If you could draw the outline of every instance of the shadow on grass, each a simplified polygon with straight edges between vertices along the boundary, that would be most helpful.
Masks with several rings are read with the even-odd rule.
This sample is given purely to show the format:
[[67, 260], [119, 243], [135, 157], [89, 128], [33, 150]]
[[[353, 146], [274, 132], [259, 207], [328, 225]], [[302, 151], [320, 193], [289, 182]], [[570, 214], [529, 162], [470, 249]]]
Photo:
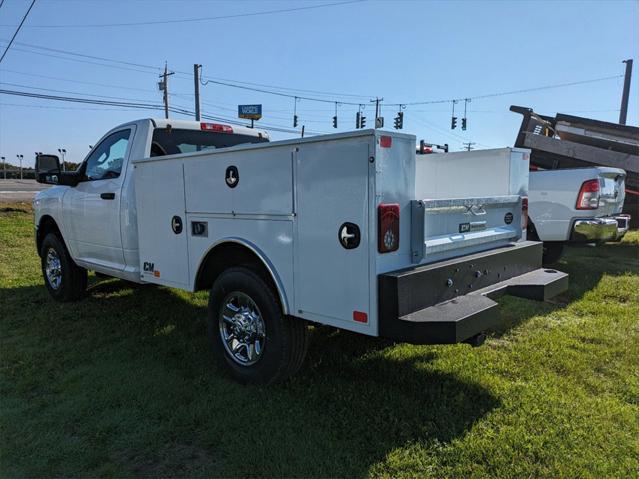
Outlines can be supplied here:
[[[428, 348], [403, 354], [395, 348], [390, 355], [389, 342], [341, 331], [312, 328], [312, 344], [301, 372], [287, 384], [264, 388], [241, 386], [230, 380], [224, 370], [214, 365], [205, 335], [205, 295], [187, 295], [169, 290], [111, 280], [91, 285], [88, 298], [77, 303], [61, 305], [48, 300], [43, 286], [0, 290], [0, 299], [9, 305], [9, 315], [2, 323], [3, 334], [28, 336], [31, 346], [16, 344], [2, 363], [14, 363], [7, 370], [13, 384], [5, 393], [26, 406], [2, 420], [6, 427], [4, 454], [22, 475], [83, 475], [107, 471], [144, 477], [195, 476], [362, 477], [391, 451], [416, 441], [425, 445], [447, 443], [465, 434], [475, 422], [499, 405], [495, 397], [482, 387], [427, 367], [435, 354]], [[35, 389], [53, 400], [35, 410], [27, 406]], [[27, 443], [19, 438], [24, 427], [32, 427], [35, 434], [41, 433], [40, 441]], [[73, 452], [82, 444], [82, 455]], [[27, 362], [39, 365], [29, 369]]]
[[556, 263], [548, 266], [569, 274], [569, 288], [566, 292], [547, 302], [539, 302], [517, 298], [505, 297], [500, 301], [501, 310], [503, 321], [501, 326], [491, 333], [496, 337], [501, 337], [513, 328], [538, 315], [544, 315], [563, 308], [573, 302], [577, 301], [590, 291], [596, 288], [604, 275], [611, 276], [617, 276], [629, 273], [639, 274], [639, 246], [631, 243], [610, 243], [598, 246], [588, 245], [566, 246], [563, 257]]

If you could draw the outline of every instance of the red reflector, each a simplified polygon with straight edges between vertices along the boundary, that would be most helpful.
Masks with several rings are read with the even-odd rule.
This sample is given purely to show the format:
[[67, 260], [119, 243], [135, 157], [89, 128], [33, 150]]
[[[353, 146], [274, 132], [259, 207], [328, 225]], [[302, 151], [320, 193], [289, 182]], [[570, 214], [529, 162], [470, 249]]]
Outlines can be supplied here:
[[385, 253], [398, 250], [399, 245], [399, 231], [400, 209], [399, 204], [380, 204], [378, 207], [378, 253]]
[[393, 137], [384, 135], [385, 136], [380, 136], [380, 147], [384, 148], [388, 148], [391, 147], [392, 143], [392, 138]]
[[357, 322], [363, 323], [367, 323], [368, 322], [367, 313], [359, 311], [353, 311], [353, 320]]
[[200, 124], [201, 128], [201, 130], [208, 131], [212, 131], [224, 133], [233, 133], [233, 130], [231, 126], [227, 125], [212, 123], [204, 123], [204, 122]]
[[524, 230], [527, 228], [528, 218], [528, 197], [522, 197], [522, 211], [521, 220], [522, 230]]

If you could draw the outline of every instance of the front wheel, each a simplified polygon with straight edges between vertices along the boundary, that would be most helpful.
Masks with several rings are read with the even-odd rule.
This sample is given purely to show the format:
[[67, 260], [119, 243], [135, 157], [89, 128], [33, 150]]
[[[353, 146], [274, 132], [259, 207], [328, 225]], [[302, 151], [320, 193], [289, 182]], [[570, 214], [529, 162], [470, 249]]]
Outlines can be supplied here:
[[52, 297], [58, 301], [63, 302], [73, 301], [81, 298], [85, 293], [87, 285], [87, 273], [86, 269], [80, 267], [75, 264], [62, 240], [55, 233], [48, 233], [43, 241], [40, 253], [41, 259], [41, 266], [46, 288]]
[[252, 269], [241, 267], [226, 269], [214, 283], [210, 293], [209, 304], [208, 333], [215, 353], [230, 370], [234, 377], [242, 383], [267, 384], [282, 381], [293, 375], [301, 367], [307, 348], [307, 328], [303, 320], [283, 315], [278, 301], [272, 287]]

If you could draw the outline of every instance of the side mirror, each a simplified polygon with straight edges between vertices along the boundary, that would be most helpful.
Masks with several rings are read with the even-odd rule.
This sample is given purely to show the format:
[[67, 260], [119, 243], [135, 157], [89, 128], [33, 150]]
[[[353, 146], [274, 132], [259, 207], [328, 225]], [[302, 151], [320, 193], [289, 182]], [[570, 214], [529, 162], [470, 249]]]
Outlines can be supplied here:
[[78, 172], [62, 172], [60, 168], [60, 162], [58, 156], [54, 155], [41, 154], [36, 156], [36, 162], [35, 166], [36, 172], [36, 181], [40, 183], [56, 185], [77, 186], [81, 179], [81, 174]]
[[40, 154], [36, 156], [35, 166], [36, 174], [36, 180], [38, 183], [51, 184], [58, 184], [61, 171], [59, 158], [55, 155]]

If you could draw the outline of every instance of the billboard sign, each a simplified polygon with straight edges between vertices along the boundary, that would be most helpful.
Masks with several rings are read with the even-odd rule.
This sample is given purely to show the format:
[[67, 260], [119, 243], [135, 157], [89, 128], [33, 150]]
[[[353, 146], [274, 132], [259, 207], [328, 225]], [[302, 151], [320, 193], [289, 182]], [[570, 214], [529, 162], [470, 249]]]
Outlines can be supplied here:
[[257, 120], [261, 119], [262, 115], [262, 107], [261, 103], [256, 105], [238, 105], [238, 117], [245, 119]]

